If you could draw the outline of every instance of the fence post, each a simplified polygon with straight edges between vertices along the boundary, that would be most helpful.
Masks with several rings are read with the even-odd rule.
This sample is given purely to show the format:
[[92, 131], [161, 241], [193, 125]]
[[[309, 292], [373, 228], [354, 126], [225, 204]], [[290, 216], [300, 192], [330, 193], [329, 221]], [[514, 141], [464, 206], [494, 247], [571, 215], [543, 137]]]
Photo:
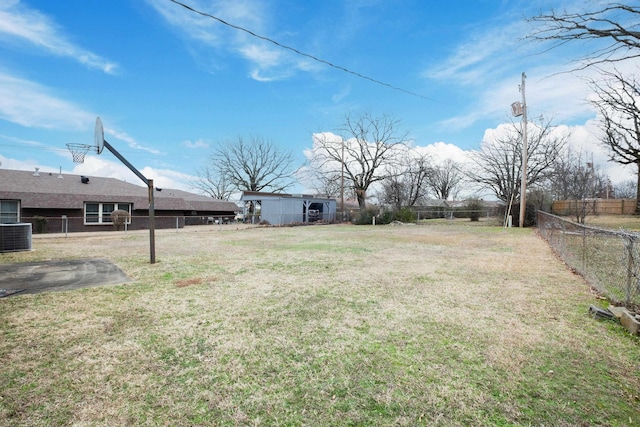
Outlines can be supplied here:
[[62, 215], [62, 232], [64, 232], [66, 238], [67, 236], [68, 238], [68, 219], [67, 215]]
[[631, 296], [631, 288], [634, 281], [635, 273], [635, 265], [633, 253], [634, 247], [634, 241], [632, 236], [627, 236], [626, 238], [627, 242], [625, 246], [628, 252], [627, 273], [626, 299], [625, 299], [627, 306], [630, 304]]
[[587, 264], [586, 255], [587, 250], [586, 237], [586, 228], [582, 227], [582, 273], [586, 278], [587, 272], [586, 268]]
[[567, 255], [566, 254], [566, 241], [565, 243], [566, 237], [565, 222], [561, 220], [560, 225], [561, 223], [560, 240], [560, 249], [563, 259], [566, 259]]

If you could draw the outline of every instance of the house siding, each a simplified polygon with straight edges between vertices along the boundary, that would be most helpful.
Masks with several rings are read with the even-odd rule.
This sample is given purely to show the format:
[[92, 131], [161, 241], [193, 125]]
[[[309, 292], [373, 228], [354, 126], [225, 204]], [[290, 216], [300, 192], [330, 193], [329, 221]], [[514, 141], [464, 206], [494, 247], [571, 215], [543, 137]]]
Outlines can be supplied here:
[[[149, 211], [148, 188], [139, 186], [112, 178], [90, 177], [88, 184], [82, 183], [80, 176], [64, 174], [61, 179], [59, 174], [43, 173], [36, 175], [32, 172], [0, 169], [0, 200], [17, 200], [20, 204], [20, 222], [32, 222], [34, 231], [53, 233], [61, 232], [100, 231], [116, 230], [112, 224], [84, 224], [84, 211], [85, 203], [127, 203], [132, 205], [132, 219], [127, 228], [132, 230], [149, 229]], [[218, 200], [180, 190], [164, 189], [154, 193], [155, 228], [181, 228], [188, 224], [205, 224], [208, 217], [222, 217], [233, 218], [238, 208], [233, 202]], [[43, 217], [47, 220], [38, 219]]]

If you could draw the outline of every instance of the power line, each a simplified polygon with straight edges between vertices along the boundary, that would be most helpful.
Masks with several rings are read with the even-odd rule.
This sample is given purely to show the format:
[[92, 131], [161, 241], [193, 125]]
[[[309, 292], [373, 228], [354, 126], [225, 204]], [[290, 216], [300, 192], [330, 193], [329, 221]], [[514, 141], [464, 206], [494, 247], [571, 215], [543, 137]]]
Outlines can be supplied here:
[[372, 82], [413, 96], [432, 101], [436, 101], [436, 100], [387, 83], [381, 81], [332, 63], [328, 61], [307, 53], [301, 51], [297, 49], [280, 43], [270, 38], [257, 34], [250, 30], [230, 23], [220, 18], [205, 12], [200, 11], [177, 0], [169, 0], [172, 2], [185, 8], [190, 11], [205, 17], [213, 19], [225, 25], [235, 29], [249, 34], [254, 37], [271, 43], [281, 48], [289, 50], [297, 54], [337, 69]]

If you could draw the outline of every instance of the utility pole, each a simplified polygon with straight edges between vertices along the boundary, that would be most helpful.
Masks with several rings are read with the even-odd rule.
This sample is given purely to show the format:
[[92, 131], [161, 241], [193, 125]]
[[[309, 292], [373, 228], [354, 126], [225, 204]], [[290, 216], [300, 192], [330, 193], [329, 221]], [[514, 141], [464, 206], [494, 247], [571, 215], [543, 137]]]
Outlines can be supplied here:
[[521, 194], [519, 224], [520, 228], [524, 227], [525, 214], [526, 210], [526, 198], [527, 176], [528, 149], [527, 132], [527, 109], [525, 93], [525, 82], [526, 76], [524, 72], [522, 72], [522, 82], [521, 87], [523, 111], [522, 121], [523, 133], [522, 159]]
[[520, 204], [519, 227], [524, 227], [524, 223], [526, 208], [526, 197], [527, 175], [528, 148], [527, 135], [527, 110], [525, 92], [525, 82], [526, 76], [524, 72], [522, 74], [522, 82], [519, 88], [522, 94], [522, 102], [516, 102], [512, 103], [512, 116], [517, 117], [522, 116], [523, 141], [522, 148], [521, 180], [520, 195]]

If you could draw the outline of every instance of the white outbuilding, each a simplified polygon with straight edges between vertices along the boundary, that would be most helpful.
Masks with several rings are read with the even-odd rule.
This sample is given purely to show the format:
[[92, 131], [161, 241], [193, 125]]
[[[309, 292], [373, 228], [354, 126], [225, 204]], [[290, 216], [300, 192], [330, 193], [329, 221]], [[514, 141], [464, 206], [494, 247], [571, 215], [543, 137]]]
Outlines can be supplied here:
[[327, 222], [332, 222], [336, 220], [336, 199], [301, 194], [297, 195], [280, 193], [254, 192], [244, 191], [240, 199], [244, 207], [244, 222], [255, 223], [265, 222], [272, 225], [284, 225], [298, 223], [310, 223], [318, 221]]

